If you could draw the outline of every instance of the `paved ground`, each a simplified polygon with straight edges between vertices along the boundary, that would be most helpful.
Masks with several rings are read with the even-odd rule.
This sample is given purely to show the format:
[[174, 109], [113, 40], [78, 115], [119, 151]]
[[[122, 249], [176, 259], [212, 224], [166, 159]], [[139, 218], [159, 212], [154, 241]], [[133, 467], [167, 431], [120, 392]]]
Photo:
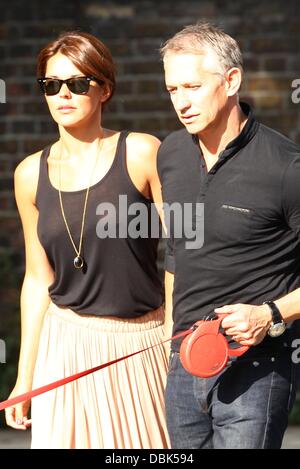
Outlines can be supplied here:
[[[30, 431], [4, 430], [0, 430], [0, 449], [28, 449], [30, 446]], [[283, 444], [283, 449], [300, 449], [300, 426], [295, 427], [289, 427], [286, 433]]]

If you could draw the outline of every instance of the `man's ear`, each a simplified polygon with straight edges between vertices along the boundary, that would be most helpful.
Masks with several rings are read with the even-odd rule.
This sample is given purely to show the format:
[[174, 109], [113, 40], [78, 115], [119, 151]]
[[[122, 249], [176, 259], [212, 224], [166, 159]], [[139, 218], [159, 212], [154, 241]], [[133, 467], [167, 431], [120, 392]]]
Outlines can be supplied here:
[[242, 80], [242, 72], [239, 68], [235, 67], [233, 67], [227, 71], [225, 77], [226, 81], [226, 85], [227, 95], [229, 96], [233, 96], [238, 93], [239, 90], [241, 86]]

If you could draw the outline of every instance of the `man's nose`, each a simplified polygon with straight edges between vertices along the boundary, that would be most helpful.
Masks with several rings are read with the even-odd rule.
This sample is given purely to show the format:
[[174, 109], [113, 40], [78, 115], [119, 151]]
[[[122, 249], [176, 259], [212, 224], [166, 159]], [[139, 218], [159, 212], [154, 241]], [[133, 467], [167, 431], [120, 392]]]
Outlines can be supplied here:
[[184, 90], [182, 91], [178, 91], [176, 99], [176, 106], [177, 110], [181, 111], [189, 107], [190, 103], [187, 95], [185, 91]]

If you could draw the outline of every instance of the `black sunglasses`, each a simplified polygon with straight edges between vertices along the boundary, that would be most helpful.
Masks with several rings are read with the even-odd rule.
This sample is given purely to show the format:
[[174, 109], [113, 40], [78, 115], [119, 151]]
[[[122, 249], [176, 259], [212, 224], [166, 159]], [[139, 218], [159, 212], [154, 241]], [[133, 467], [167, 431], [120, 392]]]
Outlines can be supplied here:
[[89, 90], [90, 82], [93, 80], [100, 84], [102, 83], [94, 77], [90, 76], [81, 76], [77, 77], [69, 78], [65, 80], [53, 78], [38, 78], [37, 80], [41, 88], [42, 92], [48, 96], [56, 95], [60, 90], [63, 84], [65, 83], [70, 91], [75, 94], [81, 95], [82, 94], [86, 94]]

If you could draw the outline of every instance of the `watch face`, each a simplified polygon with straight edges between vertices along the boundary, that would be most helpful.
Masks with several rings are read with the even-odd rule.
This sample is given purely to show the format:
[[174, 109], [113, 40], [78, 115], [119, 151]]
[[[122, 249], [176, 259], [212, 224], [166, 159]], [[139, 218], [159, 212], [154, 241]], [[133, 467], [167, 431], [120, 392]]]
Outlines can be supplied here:
[[281, 335], [285, 331], [286, 327], [284, 322], [280, 322], [280, 323], [273, 324], [270, 328], [268, 332], [268, 334], [272, 337], [277, 337]]

